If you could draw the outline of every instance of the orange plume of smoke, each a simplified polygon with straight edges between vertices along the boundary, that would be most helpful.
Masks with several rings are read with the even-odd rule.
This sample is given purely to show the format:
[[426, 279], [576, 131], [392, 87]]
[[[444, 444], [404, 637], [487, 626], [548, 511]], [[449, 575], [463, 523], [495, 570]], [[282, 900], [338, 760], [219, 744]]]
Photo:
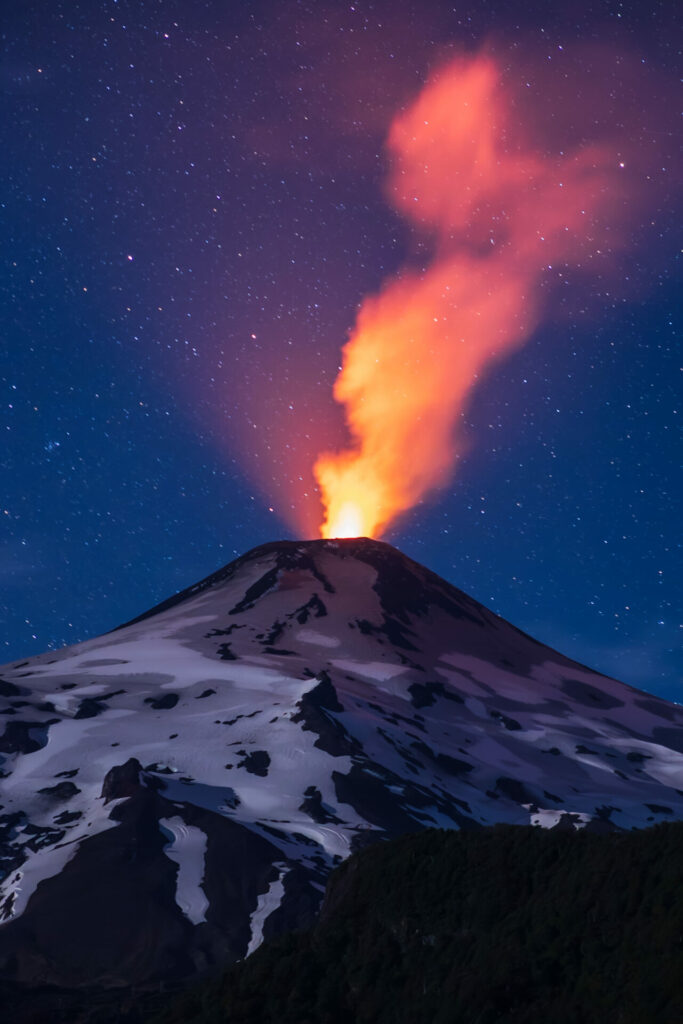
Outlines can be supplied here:
[[550, 157], [524, 137], [514, 118], [514, 98], [503, 88], [501, 72], [492, 58], [481, 55], [453, 62], [428, 82], [413, 104], [393, 121], [387, 142], [393, 162], [388, 184], [392, 203], [432, 240], [433, 254], [428, 265], [418, 270], [407, 268], [364, 302], [343, 353], [343, 365], [334, 387], [334, 399], [343, 404], [352, 443], [348, 450], [320, 455], [314, 467], [325, 509], [322, 537], [377, 536], [400, 514], [447, 480], [466, 444], [456, 429], [471, 391], [489, 365], [523, 344], [539, 323], [544, 279], [553, 264], [587, 263], [600, 247], [601, 221], [609, 207], [622, 200], [615, 180], [614, 157], [595, 143]]

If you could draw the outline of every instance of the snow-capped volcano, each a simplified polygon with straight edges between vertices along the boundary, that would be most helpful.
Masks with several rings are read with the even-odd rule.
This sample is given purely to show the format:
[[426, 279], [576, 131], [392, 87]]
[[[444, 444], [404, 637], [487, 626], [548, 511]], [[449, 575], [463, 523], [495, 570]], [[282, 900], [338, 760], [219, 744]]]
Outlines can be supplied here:
[[540, 644], [387, 544], [359, 539], [266, 544], [110, 634], [0, 669], [1, 758], [0, 809], [0, 970], [22, 982], [118, 985], [189, 975], [205, 967], [245, 956], [267, 935], [307, 921], [316, 910], [328, 871], [358, 845], [429, 826], [472, 828], [497, 822], [629, 828], [683, 815], [683, 709], [588, 670]]

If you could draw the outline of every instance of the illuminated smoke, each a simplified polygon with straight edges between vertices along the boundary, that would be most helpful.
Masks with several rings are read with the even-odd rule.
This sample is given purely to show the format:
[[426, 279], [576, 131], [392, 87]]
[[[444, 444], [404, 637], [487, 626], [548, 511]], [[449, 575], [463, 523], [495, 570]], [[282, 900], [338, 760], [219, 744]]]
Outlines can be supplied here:
[[430, 80], [412, 105], [394, 119], [387, 142], [393, 165], [387, 185], [392, 202], [431, 242], [429, 265], [418, 269], [406, 268], [363, 303], [343, 354], [343, 366], [334, 386], [334, 398], [343, 405], [352, 442], [348, 450], [320, 455], [314, 467], [326, 511], [322, 536], [379, 535], [396, 516], [447, 480], [466, 444], [457, 429], [469, 394], [490, 363], [523, 344], [539, 323], [543, 280], [552, 264], [588, 263], [598, 250], [601, 217], [618, 196], [613, 177], [614, 159], [595, 144], [548, 156], [539, 140], [530, 141], [515, 122], [513, 98], [503, 88], [500, 70], [490, 57], [479, 56], [454, 62]]

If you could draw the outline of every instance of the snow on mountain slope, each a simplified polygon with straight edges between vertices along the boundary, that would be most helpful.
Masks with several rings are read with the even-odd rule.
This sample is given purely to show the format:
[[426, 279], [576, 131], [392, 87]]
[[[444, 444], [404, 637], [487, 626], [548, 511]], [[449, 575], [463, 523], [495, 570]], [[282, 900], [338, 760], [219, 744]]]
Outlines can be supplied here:
[[1, 761], [0, 802], [0, 967], [21, 981], [120, 984], [188, 975], [214, 963], [242, 957], [268, 935], [311, 919], [330, 868], [360, 844], [424, 827], [471, 828], [496, 822], [629, 828], [683, 815], [683, 709], [592, 672], [541, 645], [387, 544], [362, 539], [264, 545], [113, 633], [0, 669]]

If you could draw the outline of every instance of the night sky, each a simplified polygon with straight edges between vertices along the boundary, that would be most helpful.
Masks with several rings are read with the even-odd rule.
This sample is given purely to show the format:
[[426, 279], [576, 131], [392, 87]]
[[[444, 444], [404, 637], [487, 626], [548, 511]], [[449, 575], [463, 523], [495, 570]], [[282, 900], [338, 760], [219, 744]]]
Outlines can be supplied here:
[[563, 96], [559, 114], [579, 142], [605, 121], [615, 142], [615, 161], [636, 153], [637, 213], [626, 223], [619, 260], [603, 274], [569, 276], [563, 292], [551, 292], [546, 319], [524, 348], [493, 368], [471, 399], [465, 425], [471, 446], [451, 484], [399, 520], [385, 538], [530, 634], [591, 667], [682, 702], [680, 638], [680, 482], [676, 462], [681, 292], [677, 255], [677, 138], [671, 123], [681, 48], [674, 3], [597, 2], [381, 3], [109, 2], [5, 5], [2, 22], [0, 373], [2, 453], [0, 600], [2, 662], [74, 642], [114, 627], [258, 544], [286, 537], [315, 536], [321, 515], [310, 468], [321, 448], [345, 443], [341, 414], [330, 397], [343, 346], [360, 301], [409, 260], [420, 262], [422, 242], [386, 201], [384, 140], [392, 116], [448, 56], [486, 44], [500, 60], [527, 69], [530, 108], [553, 124], [552, 90]]

